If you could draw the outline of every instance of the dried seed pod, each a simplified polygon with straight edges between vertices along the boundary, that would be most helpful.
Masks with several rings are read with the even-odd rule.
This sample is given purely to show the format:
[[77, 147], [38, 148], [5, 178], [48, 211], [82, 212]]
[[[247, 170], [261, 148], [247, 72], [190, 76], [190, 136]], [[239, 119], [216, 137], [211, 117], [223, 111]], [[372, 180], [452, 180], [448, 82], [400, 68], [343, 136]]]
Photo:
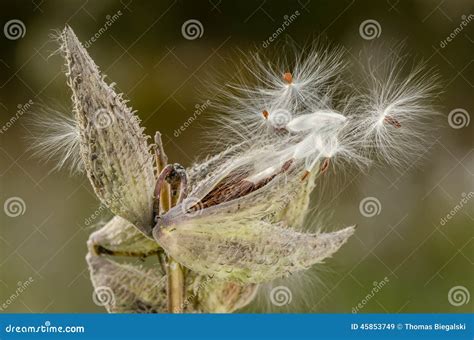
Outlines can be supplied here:
[[118, 216], [115, 216], [104, 226], [90, 235], [88, 242], [90, 251], [97, 255], [103, 254], [112, 255], [145, 257], [153, 254], [157, 254], [162, 250], [156, 242], [156, 241], [147, 237], [128, 221]]
[[85, 169], [96, 194], [102, 202], [116, 214], [128, 220], [146, 234], [150, 236], [153, 214], [153, 188], [155, 180], [154, 174], [153, 159], [149, 152], [146, 139], [138, 119], [127, 105], [120, 94], [116, 94], [112, 87], [105, 82], [97, 67], [77, 38], [71, 28], [66, 27], [61, 35], [62, 43], [61, 48], [66, 58], [68, 83], [72, 90], [72, 98], [74, 106], [75, 117], [80, 134], [80, 151]]
[[103, 306], [111, 313], [163, 313], [167, 311], [165, 277], [161, 275], [155, 270], [149, 269], [145, 269], [140, 266], [128, 264], [121, 264], [112, 261], [102, 256], [94, 256], [89, 253], [86, 257], [89, 268], [92, 282], [94, 286], [94, 292], [93, 299], [96, 304]]
[[303, 226], [304, 219], [305, 219], [309, 210], [310, 196], [315, 186], [315, 179], [318, 175], [318, 171], [311, 171], [308, 175], [302, 182], [299, 178], [299, 183], [295, 181], [291, 188], [279, 203], [278, 208], [275, 209], [277, 212], [273, 221], [282, 221], [286, 225], [290, 226], [297, 229]]
[[212, 176], [216, 170], [220, 168], [228, 159], [235, 155], [235, 153], [239, 151], [242, 146], [240, 145], [234, 145], [214, 155], [209, 156], [202, 160], [193, 164], [187, 171], [190, 187], [190, 192], [195, 192], [194, 187], [207, 178]]
[[[280, 168], [276, 168], [254, 182], [248, 175], [252, 171], [253, 161], [252, 157], [245, 161], [245, 157], [236, 156], [225, 160], [219, 165], [208, 167], [210, 173], [193, 186], [192, 191], [184, 201], [160, 218], [159, 224], [178, 224], [183, 220], [187, 220], [199, 216], [212, 218], [216, 215], [222, 216], [226, 214], [233, 214], [236, 219], [253, 217], [257, 219], [264, 219], [272, 223], [284, 222], [284, 224], [295, 228], [301, 226], [308, 210], [311, 192], [315, 185], [315, 181], [318, 171], [313, 171], [305, 181], [301, 181], [299, 176], [303, 167], [294, 167], [291, 160], [283, 164]], [[194, 175], [193, 180], [198, 180]]]
[[298, 175], [303, 167], [292, 167], [292, 161], [287, 163], [253, 182], [248, 177], [253, 165], [253, 158], [235, 156], [216, 168], [214, 172], [195, 186], [191, 196], [162, 216], [154, 230], [153, 234], [158, 243], [174, 258], [185, 266], [200, 274], [214, 275], [218, 279], [228, 280], [244, 284], [264, 282], [302, 270], [332, 255], [352, 234], [353, 228], [347, 228], [340, 232], [325, 234], [303, 234], [288, 228], [286, 223], [301, 224], [309, 201], [309, 195], [314, 185], [314, 174], [307, 181], [301, 181]]
[[173, 225], [165, 226], [154, 229], [154, 236], [162, 247], [174, 258], [183, 265], [200, 274], [207, 275], [213, 275], [217, 278], [242, 283], [260, 283], [288, 275], [308, 268], [312, 265], [320, 262], [329, 257], [341, 247], [354, 232], [354, 227], [349, 227], [332, 233], [312, 234], [300, 233], [284, 227], [259, 220], [248, 218], [237, 219], [233, 217], [214, 216], [205, 218], [196, 218]]

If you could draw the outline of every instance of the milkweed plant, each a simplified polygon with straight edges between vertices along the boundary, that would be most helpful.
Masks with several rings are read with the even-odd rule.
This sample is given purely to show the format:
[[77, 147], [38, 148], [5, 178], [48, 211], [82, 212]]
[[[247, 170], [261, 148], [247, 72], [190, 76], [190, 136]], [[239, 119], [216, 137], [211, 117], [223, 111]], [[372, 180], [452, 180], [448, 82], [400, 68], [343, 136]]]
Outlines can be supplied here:
[[[213, 128], [214, 144], [224, 146], [213, 154], [186, 169], [181, 165], [169, 162], [158, 131], [153, 140], [145, 135], [138, 116], [106, 80], [69, 26], [57, 35], [66, 63], [67, 84], [71, 88], [74, 117], [58, 116], [42, 119], [39, 124], [53, 132], [37, 141], [38, 153], [48, 158], [59, 156], [58, 169], [70, 160], [73, 168], [85, 171], [98, 198], [115, 216], [101, 228], [90, 234], [86, 258], [95, 290], [108, 312], [172, 313], [233, 312], [254, 300], [260, 285], [304, 271], [332, 256], [355, 233], [355, 225], [329, 232], [305, 228], [311, 195], [319, 179], [334, 176], [350, 165], [365, 173], [370, 165], [380, 163], [395, 167], [409, 165], [426, 147], [434, 112], [432, 102], [437, 90], [437, 76], [423, 65], [412, 64], [399, 60], [369, 67], [365, 72], [367, 83], [355, 82], [345, 73], [348, 65], [342, 49], [310, 46], [302, 50], [288, 49], [288, 54], [268, 61], [262, 53], [247, 54], [235, 82], [216, 86], [217, 128]], [[124, 257], [151, 258], [156, 258], [155, 265], [151, 267], [118, 261]], [[408, 76], [401, 71], [409, 65]], [[109, 294], [106, 302], [100, 294]]]

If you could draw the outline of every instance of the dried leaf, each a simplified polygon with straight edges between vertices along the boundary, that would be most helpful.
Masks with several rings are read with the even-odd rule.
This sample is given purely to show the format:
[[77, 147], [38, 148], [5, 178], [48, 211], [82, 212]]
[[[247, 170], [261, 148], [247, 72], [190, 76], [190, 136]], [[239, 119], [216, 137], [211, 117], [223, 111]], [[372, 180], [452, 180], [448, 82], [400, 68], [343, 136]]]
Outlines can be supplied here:
[[157, 313], [166, 312], [166, 277], [151, 269], [145, 269], [140, 266], [128, 264], [121, 264], [112, 261], [102, 256], [95, 256], [88, 254], [86, 258], [88, 263], [91, 277], [95, 290], [94, 291], [93, 299], [96, 304], [104, 306], [109, 313]]

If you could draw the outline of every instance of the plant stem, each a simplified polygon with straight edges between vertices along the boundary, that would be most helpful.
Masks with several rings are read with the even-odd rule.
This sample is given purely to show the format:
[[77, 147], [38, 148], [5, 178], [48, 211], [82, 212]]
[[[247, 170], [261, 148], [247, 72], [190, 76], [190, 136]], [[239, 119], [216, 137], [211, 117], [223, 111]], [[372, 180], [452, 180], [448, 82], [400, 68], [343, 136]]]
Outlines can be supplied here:
[[161, 135], [159, 132], [156, 132], [154, 138], [155, 144], [154, 148], [155, 152], [155, 157], [157, 168], [157, 172], [159, 175], [166, 165], [167, 165], [168, 159], [167, 155], [165, 154], [162, 142]]
[[[167, 282], [167, 292], [168, 312], [173, 313], [182, 313], [184, 306], [184, 280], [185, 282], [184, 272], [182, 266], [171, 257], [167, 256], [166, 258], [160, 257], [160, 263], [166, 268]], [[160, 199], [159, 209], [161, 214], [165, 213], [178, 203], [181, 198], [179, 193], [183, 191], [182, 183], [168, 183], [164, 180], [161, 184]], [[158, 173], [159, 175], [167, 165], [168, 159], [164, 151], [161, 135], [158, 131], [155, 135], [155, 145], [156, 162]]]
[[168, 298], [168, 311], [171, 313], [182, 313], [184, 306], [184, 274], [183, 269], [180, 264], [175, 261], [170, 257], [168, 259], [168, 292], [167, 290]]
[[[182, 313], [184, 308], [184, 271], [181, 265], [169, 256], [168, 261], [168, 310], [172, 313]], [[169, 186], [170, 190], [169, 192], [170, 206], [173, 207], [178, 204], [184, 197], [186, 189], [186, 181], [181, 178], [174, 178], [174, 180], [170, 182]]]

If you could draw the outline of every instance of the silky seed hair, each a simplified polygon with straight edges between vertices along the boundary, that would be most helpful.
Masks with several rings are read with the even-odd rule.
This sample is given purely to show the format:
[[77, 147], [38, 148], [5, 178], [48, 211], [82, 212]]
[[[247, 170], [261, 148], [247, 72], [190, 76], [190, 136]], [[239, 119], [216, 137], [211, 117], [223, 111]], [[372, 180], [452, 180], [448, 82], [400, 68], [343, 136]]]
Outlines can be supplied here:
[[[254, 150], [268, 149], [268, 156], [256, 153], [255, 161], [266, 165], [256, 166], [252, 179], [276, 169], [290, 159], [304, 166], [303, 179], [318, 166], [325, 171], [340, 162], [338, 169], [344, 171], [344, 162], [364, 170], [375, 161], [381, 161], [395, 167], [406, 167], [427, 147], [434, 117], [437, 113], [433, 105], [433, 99], [439, 91], [437, 74], [422, 63], [410, 64], [409, 59], [396, 49], [391, 56], [379, 62], [375, 56], [369, 59], [369, 66], [350, 65], [342, 49], [335, 47], [324, 47], [318, 44], [305, 48], [304, 52], [294, 53], [294, 48], [279, 49], [283, 57], [272, 60], [265, 59], [260, 51], [243, 57], [231, 82], [217, 83], [212, 92], [217, 94], [214, 103], [218, 128], [216, 133], [218, 142], [227, 146], [239, 140], [248, 155]], [[354, 80], [348, 69], [360, 68], [365, 75], [364, 81]]]
[[[259, 163], [268, 162], [270, 157], [274, 166], [283, 164], [289, 159], [304, 160], [305, 171], [309, 171], [319, 162], [331, 167], [341, 161], [364, 169], [376, 159], [397, 167], [407, 166], [427, 145], [435, 111], [432, 101], [439, 89], [437, 75], [422, 64], [409, 65], [407, 56], [398, 57], [396, 49], [393, 56], [378, 64], [370, 57], [371, 65], [363, 68], [366, 75], [363, 89], [350, 84], [351, 76], [344, 83], [344, 73], [349, 67], [341, 48], [324, 46], [320, 43], [315, 43], [311, 46], [305, 46], [302, 52], [293, 45], [277, 46], [282, 52], [276, 60], [268, 60], [265, 53], [258, 52], [242, 55], [232, 82], [214, 84], [212, 91], [217, 97], [211, 102], [218, 113], [215, 119], [218, 127], [212, 135], [211, 143], [228, 146], [239, 144], [252, 159], [261, 160], [262, 152], [251, 150], [273, 149], [274, 156], [265, 157]], [[76, 120], [69, 115], [56, 112], [34, 120], [34, 125], [42, 131], [41, 138], [34, 148], [36, 155], [46, 159], [57, 159], [56, 171], [66, 166], [73, 172], [80, 171], [82, 166], [79, 154], [79, 132]], [[262, 166], [253, 174], [257, 180], [259, 173], [269, 169]], [[234, 148], [233, 154], [242, 152]]]
[[67, 169], [72, 174], [82, 173], [84, 169], [82, 161], [79, 153], [79, 130], [75, 120], [71, 114], [65, 113], [51, 108], [39, 107], [31, 117], [28, 123], [33, 132], [32, 136], [28, 138], [30, 142], [30, 148], [32, 156], [46, 161], [53, 161], [57, 164], [50, 171], [58, 171], [62, 169]]

